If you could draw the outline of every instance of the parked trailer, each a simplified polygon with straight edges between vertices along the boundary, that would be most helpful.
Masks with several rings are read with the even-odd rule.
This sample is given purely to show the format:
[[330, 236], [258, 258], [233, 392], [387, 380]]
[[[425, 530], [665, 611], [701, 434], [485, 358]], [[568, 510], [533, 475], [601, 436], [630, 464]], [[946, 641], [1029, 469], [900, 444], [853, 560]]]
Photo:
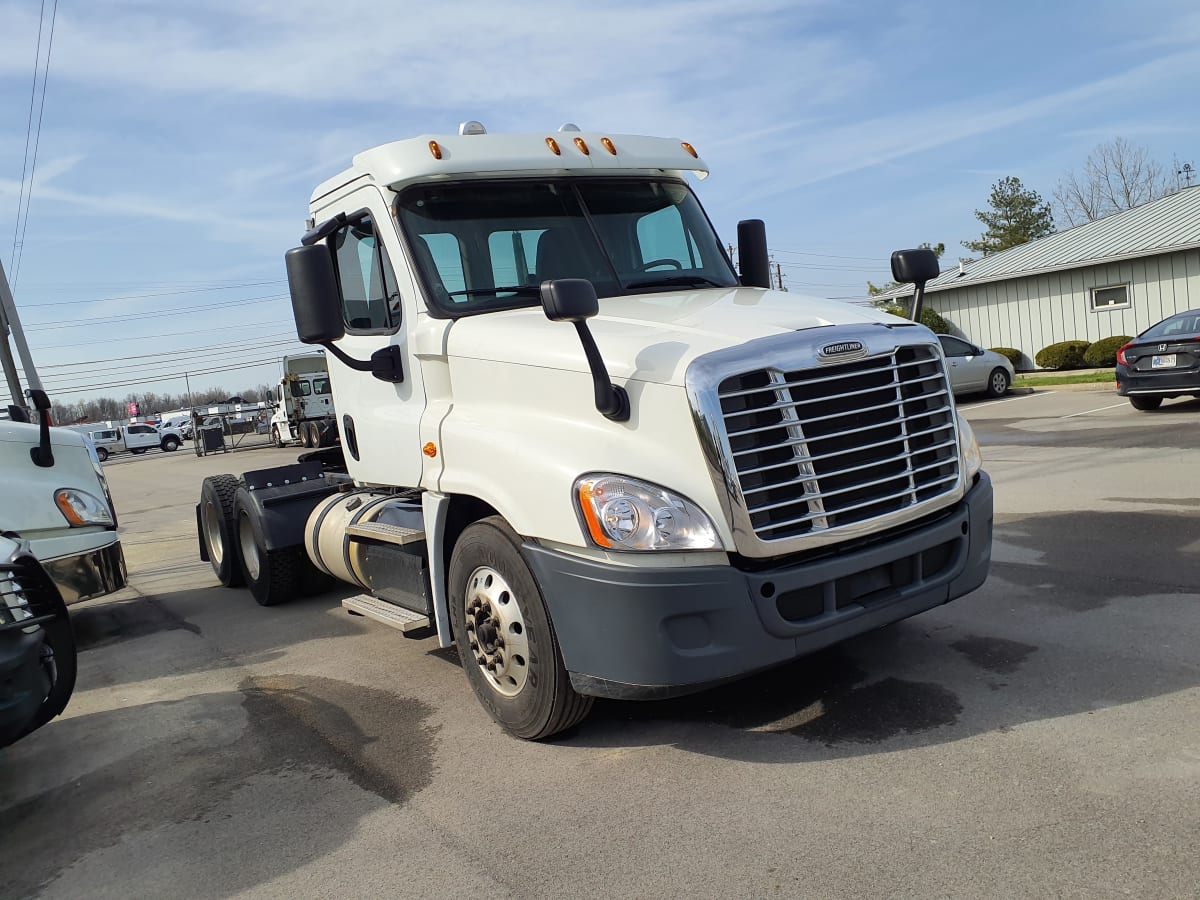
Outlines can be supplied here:
[[[333, 577], [363, 590], [343, 605], [412, 636], [434, 636], [442, 647], [456, 644], [469, 682], [484, 708], [513, 735], [544, 739], [583, 720], [595, 697], [656, 698], [686, 693], [775, 665], [958, 598], [984, 583], [991, 558], [992, 489], [969, 424], [956, 412], [938, 339], [925, 327], [872, 310], [771, 291], [764, 227], [757, 220], [739, 224], [740, 278], [684, 176], [708, 172], [692, 146], [674, 139], [578, 132], [500, 136], [467, 122], [456, 136], [425, 136], [368, 150], [312, 193], [310, 229], [286, 260], [298, 337], [326, 348], [341, 445], [302, 454], [299, 465], [205, 480], [196, 515], [202, 550], [224, 585], [246, 582], [259, 603], [276, 604]], [[893, 254], [893, 276], [919, 286], [937, 273], [936, 256], [919, 249]]]

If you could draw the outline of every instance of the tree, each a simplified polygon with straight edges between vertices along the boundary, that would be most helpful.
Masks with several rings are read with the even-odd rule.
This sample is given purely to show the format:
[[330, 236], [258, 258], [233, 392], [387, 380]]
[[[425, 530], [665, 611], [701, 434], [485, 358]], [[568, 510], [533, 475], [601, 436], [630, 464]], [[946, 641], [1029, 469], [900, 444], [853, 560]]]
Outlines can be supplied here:
[[[892, 290], [901, 285], [897, 282], [890, 282], [881, 287], [875, 285], [868, 280], [868, 296], [875, 296]], [[939, 260], [945, 252], [945, 243], [939, 242], [936, 246], [926, 242], [919, 245], [919, 248], [928, 249], [932, 249]]]
[[1163, 166], [1150, 158], [1147, 149], [1117, 137], [1096, 147], [1088, 157], [1081, 172], [1070, 172], [1060, 180], [1054, 191], [1055, 212], [1071, 227], [1098, 219], [1117, 212], [1135, 207], [1170, 193], [1171, 189]]
[[1054, 220], [1050, 207], [1035, 190], [1024, 188], [1019, 178], [1008, 176], [993, 185], [989, 201], [991, 211], [976, 210], [975, 215], [986, 227], [979, 241], [962, 241], [964, 248], [986, 256], [1051, 234], [1054, 229]]

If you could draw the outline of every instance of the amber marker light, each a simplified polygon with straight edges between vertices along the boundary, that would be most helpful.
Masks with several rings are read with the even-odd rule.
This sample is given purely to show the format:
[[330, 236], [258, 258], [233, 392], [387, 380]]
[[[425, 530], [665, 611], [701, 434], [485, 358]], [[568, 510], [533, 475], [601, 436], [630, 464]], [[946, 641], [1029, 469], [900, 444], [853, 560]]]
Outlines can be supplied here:
[[601, 137], [601, 145], [611, 154], [615, 156], [617, 153], [616, 149], [612, 141], [607, 137]]
[[549, 149], [556, 155], [561, 155], [561, 150], [556, 140], [551, 137], [546, 137], [545, 142]]
[[694, 147], [689, 143], [685, 142], [681, 142], [681, 146], [688, 154], [694, 158], [698, 159], [698, 154]]
[[443, 158], [442, 149], [436, 140], [430, 140], [428, 146], [432, 155], [435, 159], [440, 160]]
[[581, 152], [585, 155], [590, 155], [590, 151], [585, 141], [579, 137], [574, 138], [574, 143]]
[[605, 534], [596, 514], [592, 500], [601, 498], [604, 494], [603, 489], [594, 490], [590, 484], [586, 482], [579, 486], [579, 505], [591, 537], [598, 546], [607, 549], [612, 549], [612, 544]]
[[59, 491], [55, 497], [56, 504], [62, 513], [67, 519], [72, 526], [80, 526], [88, 524], [77, 512], [71, 504], [69, 498], [64, 491]]
[[423, 446], [423, 454], [432, 459], [437, 456], [437, 448], [435, 444], [430, 441]]

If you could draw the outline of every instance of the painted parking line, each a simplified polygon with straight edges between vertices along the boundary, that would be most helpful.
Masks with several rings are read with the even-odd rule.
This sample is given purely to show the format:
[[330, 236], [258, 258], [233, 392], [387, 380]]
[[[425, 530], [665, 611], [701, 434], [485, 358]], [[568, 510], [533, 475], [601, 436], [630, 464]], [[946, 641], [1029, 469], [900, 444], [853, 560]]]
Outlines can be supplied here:
[[973, 403], [969, 405], [961, 407], [964, 412], [982, 408], [992, 405], [1027, 399], [1034, 397], [1046, 396], [1056, 393], [1052, 390], [1047, 391], [1036, 391], [1030, 394], [1025, 395], [1021, 395], [1000, 399]]
[[1128, 406], [1128, 402], [1124, 402], [1084, 411], [1061, 416], [1058, 418], [1062, 419], [1086, 415], [1096, 412], [1122, 407]]

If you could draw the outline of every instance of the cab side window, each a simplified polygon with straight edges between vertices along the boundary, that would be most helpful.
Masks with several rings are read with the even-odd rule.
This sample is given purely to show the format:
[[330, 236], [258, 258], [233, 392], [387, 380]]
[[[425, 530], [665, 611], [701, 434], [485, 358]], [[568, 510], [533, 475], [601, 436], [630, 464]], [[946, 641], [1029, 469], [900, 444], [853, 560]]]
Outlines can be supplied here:
[[374, 221], [369, 214], [364, 214], [330, 237], [339, 284], [344, 322], [349, 332], [384, 332], [394, 330], [401, 322], [401, 298], [387, 253], [377, 235]]

